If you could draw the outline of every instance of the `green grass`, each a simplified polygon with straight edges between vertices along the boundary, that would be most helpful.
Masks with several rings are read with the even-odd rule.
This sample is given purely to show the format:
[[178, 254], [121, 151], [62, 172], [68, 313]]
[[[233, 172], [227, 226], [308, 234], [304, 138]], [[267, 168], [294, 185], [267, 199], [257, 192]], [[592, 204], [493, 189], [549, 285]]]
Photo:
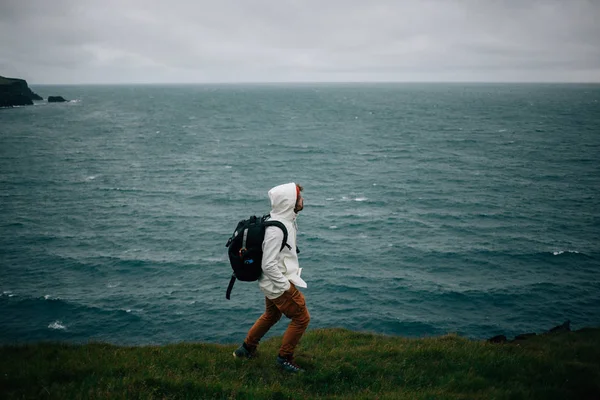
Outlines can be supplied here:
[[310, 399], [314, 398], [357, 399], [600, 399], [600, 328], [534, 337], [518, 344], [491, 344], [450, 335], [435, 338], [411, 339], [361, 333], [338, 329], [307, 331], [297, 351], [297, 362], [307, 369], [303, 374], [291, 375], [278, 370], [274, 363], [281, 338], [271, 338], [261, 345], [259, 358], [254, 360], [238, 360], [231, 357], [236, 345], [189, 343], [160, 346], [122, 347], [99, 343], [80, 345], [45, 343], [0, 347], [0, 398], [20, 398], [89, 399], [99, 398], [188, 399]]

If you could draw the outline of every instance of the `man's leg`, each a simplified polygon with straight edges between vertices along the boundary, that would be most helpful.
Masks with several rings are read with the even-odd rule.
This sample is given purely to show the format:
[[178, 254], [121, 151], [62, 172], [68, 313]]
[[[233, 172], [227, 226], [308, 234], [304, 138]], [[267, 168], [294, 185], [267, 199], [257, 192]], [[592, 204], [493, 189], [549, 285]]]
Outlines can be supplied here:
[[289, 318], [292, 320], [289, 325], [284, 334], [281, 347], [280, 346], [279, 356], [287, 359], [292, 357], [295, 349], [298, 344], [310, 321], [310, 316], [305, 303], [305, 299], [302, 293], [292, 284], [292, 293], [287, 292], [278, 298], [273, 300], [278, 309]]
[[249, 331], [245, 341], [246, 346], [252, 351], [258, 346], [259, 342], [274, 324], [278, 322], [282, 314], [276, 305], [269, 299], [265, 297], [265, 312], [257, 320]]

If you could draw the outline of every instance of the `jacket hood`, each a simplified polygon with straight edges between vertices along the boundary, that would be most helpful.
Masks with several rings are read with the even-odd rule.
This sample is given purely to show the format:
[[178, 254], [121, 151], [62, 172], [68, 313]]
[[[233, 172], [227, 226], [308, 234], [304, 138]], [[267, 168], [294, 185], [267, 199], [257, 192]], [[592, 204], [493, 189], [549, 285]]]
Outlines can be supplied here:
[[273, 187], [268, 193], [271, 203], [271, 218], [284, 219], [292, 221], [296, 219], [296, 214], [294, 210], [296, 203], [296, 184], [293, 182]]

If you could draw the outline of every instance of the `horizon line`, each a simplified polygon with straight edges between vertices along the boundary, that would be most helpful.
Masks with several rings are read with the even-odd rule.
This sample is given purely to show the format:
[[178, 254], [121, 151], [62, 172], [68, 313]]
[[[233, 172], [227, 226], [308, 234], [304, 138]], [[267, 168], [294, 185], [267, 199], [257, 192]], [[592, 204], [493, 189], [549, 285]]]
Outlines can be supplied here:
[[229, 81], [218, 81], [214, 82], [102, 82], [52, 83], [36, 82], [27, 84], [34, 85], [45, 85], [50, 86], [54, 85], [67, 86], [85, 85], [94, 86], [108, 86], [131, 85], [137, 86], [148, 85], [240, 85], [304, 85], [327, 84], [339, 85], [356, 84], [526, 84], [556, 84], [560, 85], [569, 84], [600, 84], [600, 81], [241, 81], [237, 82]]

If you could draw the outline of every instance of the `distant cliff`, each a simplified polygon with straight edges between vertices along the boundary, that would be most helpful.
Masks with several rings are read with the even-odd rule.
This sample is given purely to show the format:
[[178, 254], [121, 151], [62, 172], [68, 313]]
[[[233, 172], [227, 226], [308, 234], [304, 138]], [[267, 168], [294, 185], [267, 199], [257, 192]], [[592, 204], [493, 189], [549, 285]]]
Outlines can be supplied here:
[[9, 107], [23, 105], [32, 105], [34, 100], [42, 100], [44, 99], [32, 91], [31, 91], [26, 81], [22, 79], [8, 78], [0, 76], [0, 107]]

